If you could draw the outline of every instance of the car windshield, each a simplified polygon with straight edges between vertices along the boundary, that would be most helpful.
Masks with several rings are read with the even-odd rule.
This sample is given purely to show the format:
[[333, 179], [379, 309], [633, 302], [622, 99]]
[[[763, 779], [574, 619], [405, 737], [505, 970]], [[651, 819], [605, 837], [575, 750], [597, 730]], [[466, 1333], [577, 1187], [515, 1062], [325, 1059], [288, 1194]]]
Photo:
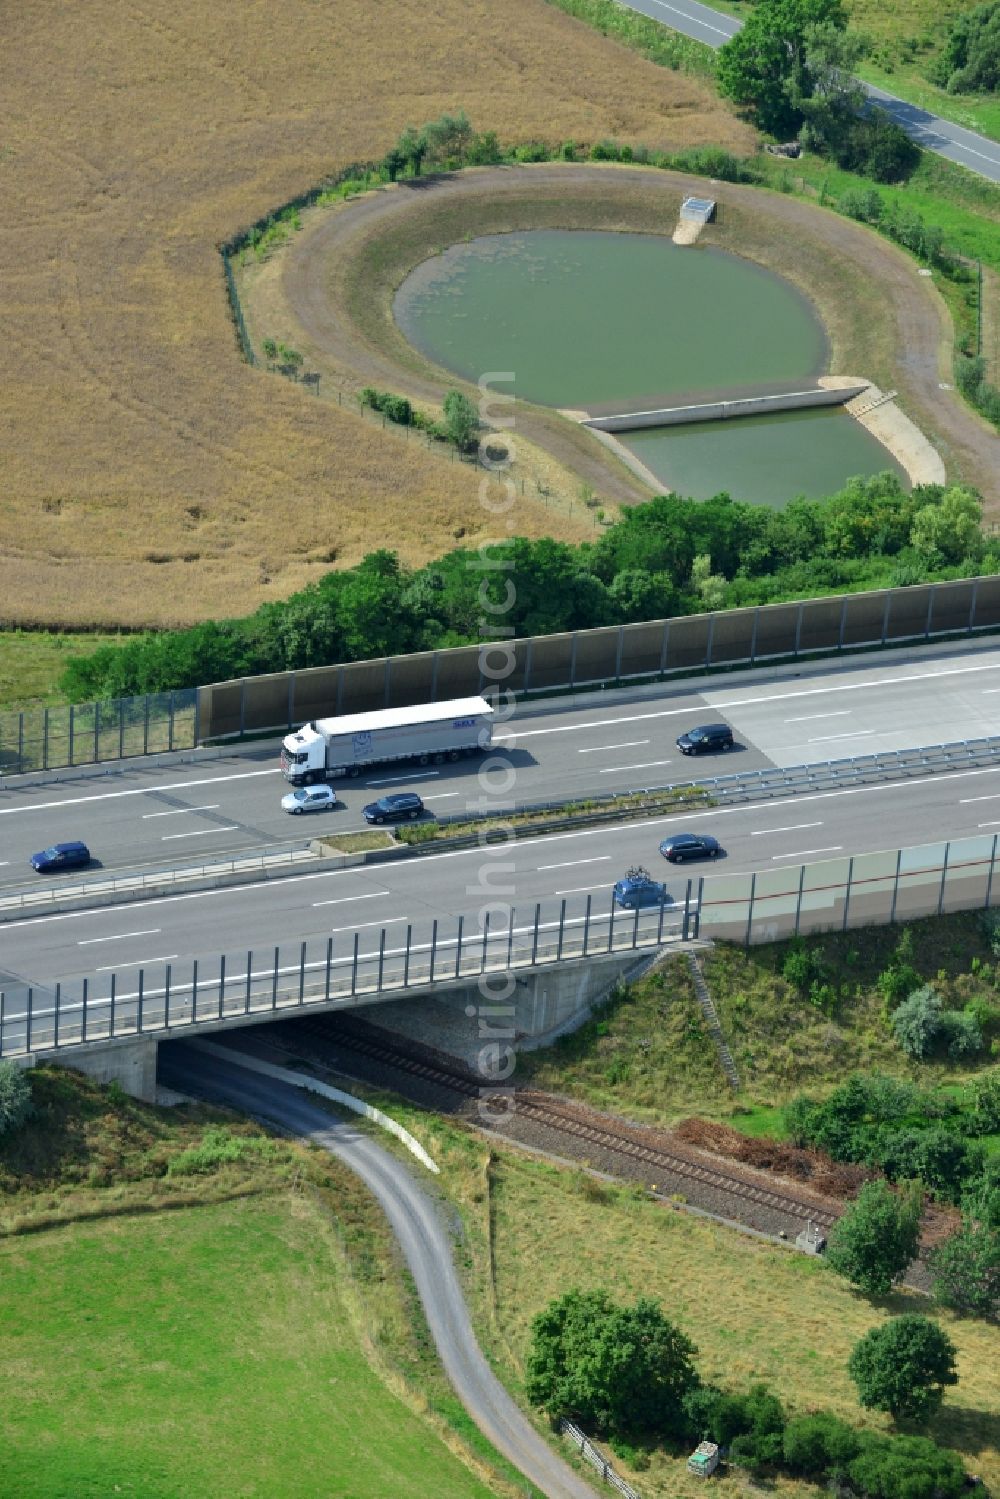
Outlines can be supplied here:
[[59, 850], [54, 846], [43, 851], [42, 857], [49, 859], [55, 859], [60, 857]]
[[299, 790], [293, 793], [293, 799], [297, 801], [302, 801], [308, 798], [308, 796], [311, 794], [303, 790]]
[[688, 736], [692, 741], [702, 741], [705, 737], [704, 732], [700, 729], [693, 729]]

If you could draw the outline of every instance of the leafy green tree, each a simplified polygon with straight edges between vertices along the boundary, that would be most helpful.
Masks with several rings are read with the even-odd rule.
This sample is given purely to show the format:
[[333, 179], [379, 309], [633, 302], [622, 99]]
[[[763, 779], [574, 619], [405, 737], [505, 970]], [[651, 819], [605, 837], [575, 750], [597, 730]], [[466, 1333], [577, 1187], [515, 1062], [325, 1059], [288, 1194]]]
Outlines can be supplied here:
[[0, 1137], [8, 1135], [23, 1125], [32, 1112], [32, 1091], [28, 1072], [11, 1061], [3, 1060], [0, 1064]]
[[946, 87], [950, 93], [993, 92], [1000, 89], [1000, 0], [987, 0], [987, 2], [955, 18], [945, 49], [931, 71], [932, 80]]
[[942, 560], [947, 563], [956, 563], [977, 558], [981, 550], [981, 532], [982, 508], [976, 493], [963, 486], [953, 486], [944, 492], [939, 504], [922, 507], [914, 517], [910, 540], [916, 551], [928, 561]]
[[398, 142], [388, 150], [382, 160], [381, 165], [391, 182], [395, 182], [404, 170], [409, 160]]
[[954, 1345], [938, 1324], [930, 1319], [916, 1314], [907, 1314], [889, 1320], [870, 1330], [855, 1346], [849, 1358], [848, 1370], [858, 1389], [860, 1402], [864, 1407], [888, 1412], [896, 1419], [926, 1420], [940, 1406], [945, 1387], [957, 1384]]
[[419, 132], [409, 125], [396, 143], [396, 150], [410, 169], [414, 177], [420, 177], [423, 162], [427, 152], [427, 142], [423, 132]]
[[932, 1251], [930, 1258], [935, 1298], [944, 1305], [963, 1314], [995, 1318], [1000, 1311], [1000, 1229], [966, 1216], [960, 1229]]
[[475, 445], [480, 425], [475, 406], [461, 391], [453, 390], [446, 394], [443, 404], [445, 428], [448, 439], [462, 451], [466, 451]]
[[857, 1455], [860, 1449], [859, 1434], [844, 1421], [831, 1414], [822, 1412], [813, 1415], [796, 1418], [788, 1422], [783, 1436], [783, 1455], [786, 1466], [794, 1473], [818, 1480], [828, 1476], [837, 1479], [845, 1473], [848, 1465]]
[[691, 587], [698, 596], [705, 610], [714, 611], [724, 607], [727, 585], [727, 579], [722, 574], [713, 574], [711, 570], [711, 556], [706, 553], [695, 557], [692, 567], [691, 578]]
[[737, 104], [751, 109], [761, 129], [781, 137], [796, 131], [804, 118], [803, 105], [814, 95], [816, 80], [815, 64], [810, 65], [810, 53], [817, 26], [843, 32], [847, 24], [846, 12], [839, 0], [760, 0], [735, 36], [719, 50], [717, 76], [720, 92]]
[[931, 985], [925, 985], [915, 991], [892, 1012], [890, 1023], [895, 1039], [907, 1056], [922, 1061], [931, 1054], [941, 1029], [942, 998]]
[[882, 1499], [958, 1499], [966, 1490], [966, 1475], [957, 1454], [941, 1448], [927, 1438], [915, 1436], [887, 1436], [872, 1432], [863, 1432], [859, 1434], [860, 1452], [849, 1464], [847, 1475], [849, 1491]]
[[422, 134], [426, 147], [426, 159], [434, 164], [446, 165], [450, 163], [458, 166], [464, 160], [474, 137], [473, 129], [463, 110], [456, 115], [444, 114], [424, 127]]
[[608, 589], [608, 593], [616, 618], [623, 623], [669, 617], [675, 608], [676, 595], [669, 578], [666, 574], [653, 572], [642, 569], [625, 569], [615, 576]]
[[917, 1254], [921, 1202], [918, 1192], [895, 1194], [883, 1180], [864, 1184], [855, 1200], [831, 1229], [827, 1251], [827, 1261], [857, 1289], [872, 1297], [885, 1296]]
[[657, 1301], [642, 1297], [631, 1307], [616, 1306], [604, 1291], [571, 1291], [552, 1303], [533, 1320], [526, 1375], [526, 1392], [531, 1403], [545, 1407], [552, 1418], [573, 1417], [591, 1431], [623, 1435], [631, 1433], [665, 1435], [683, 1428], [682, 1398], [699, 1380], [692, 1360], [697, 1351], [692, 1343], [664, 1317]]

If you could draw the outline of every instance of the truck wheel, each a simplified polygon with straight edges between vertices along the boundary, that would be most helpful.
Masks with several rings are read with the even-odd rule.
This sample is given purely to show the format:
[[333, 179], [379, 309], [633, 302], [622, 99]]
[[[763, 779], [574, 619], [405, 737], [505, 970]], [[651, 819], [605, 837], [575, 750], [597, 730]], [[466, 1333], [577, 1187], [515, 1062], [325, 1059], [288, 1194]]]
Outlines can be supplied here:
[[449, 761], [454, 762], [458, 761], [461, 752], [454, 750], [448, 753], [448, 757]]
[[444, 763], [445, 759], [444, 754], [436, 754], [434, 757], [434, 763], [439, 765]]
[[418, 762], [421, 766], [425, 766], [429, 763], [430, 757], [426, 754], [418, 757]]
[[315, 772], [309, 772], [304, 775], [304, 782], [307, 786], [313, 784], [318, 778]]

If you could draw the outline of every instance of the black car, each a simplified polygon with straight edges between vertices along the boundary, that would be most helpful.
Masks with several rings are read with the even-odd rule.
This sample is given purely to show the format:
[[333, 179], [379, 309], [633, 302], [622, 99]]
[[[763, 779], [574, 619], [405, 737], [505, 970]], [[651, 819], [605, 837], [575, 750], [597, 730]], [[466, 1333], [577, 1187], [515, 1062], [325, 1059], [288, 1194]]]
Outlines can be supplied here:
[[415, 819], [423, 813], [424, 805], [420, 796], [414, 793], [398, 793], [382, 797], [362, 808], [362, 814], [367, 822], [380, 824], [387, 821]]
[[74, 841], [54, 845], [31, 856], [30, 864], [38, 872], [56, 872], [66, 869], [82, 867], [91, 864], [91, 855], [86, 843]]
[[676, 743], [681, 752], [687, 755], [718, 751], [727, 751], [733, 748], [734, 740], [731, 728], [725, 724], [710, 724], [696, 727], [679, 736]]
[[723, 850], [717, 840], [710, 836], [687, 833], [679, 833], [663, 840], [659, 846], [660, 854], [670, 862], [680, 862], [686, 859], [717, 858]]

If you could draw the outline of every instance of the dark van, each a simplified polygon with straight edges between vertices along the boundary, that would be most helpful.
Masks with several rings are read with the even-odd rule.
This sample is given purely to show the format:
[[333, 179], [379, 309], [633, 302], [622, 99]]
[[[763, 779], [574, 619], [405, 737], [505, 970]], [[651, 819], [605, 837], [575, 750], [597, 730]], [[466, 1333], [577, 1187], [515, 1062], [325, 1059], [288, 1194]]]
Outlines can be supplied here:
[[678, 748], [686, 755], [729, 750], [733, 748], [734, 740], [731, 728], [725, 724], [710, 724], [694, 728], [679, 736], [676, 742]]

